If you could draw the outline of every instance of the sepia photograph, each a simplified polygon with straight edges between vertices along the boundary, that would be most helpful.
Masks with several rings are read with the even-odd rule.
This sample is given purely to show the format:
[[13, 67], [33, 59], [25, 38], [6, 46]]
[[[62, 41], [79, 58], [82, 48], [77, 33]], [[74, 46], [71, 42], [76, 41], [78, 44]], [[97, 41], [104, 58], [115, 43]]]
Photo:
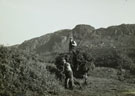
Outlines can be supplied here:
[[135, 10], [135, 0], [0, 0], [0, 96], [135, 96]]

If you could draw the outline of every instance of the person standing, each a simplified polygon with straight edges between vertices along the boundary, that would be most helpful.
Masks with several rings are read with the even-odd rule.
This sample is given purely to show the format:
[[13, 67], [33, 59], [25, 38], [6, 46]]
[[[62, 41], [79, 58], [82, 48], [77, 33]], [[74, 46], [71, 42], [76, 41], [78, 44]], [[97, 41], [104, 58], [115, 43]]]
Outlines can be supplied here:
[[64, 67], [64, 73], [66, 78], [65, 79], [65, 88], [69, 88], [73, 89], [74, 83], [73, 73], [70, 63], [68, 63], [65, 59], [61, 60], [63, 61]]

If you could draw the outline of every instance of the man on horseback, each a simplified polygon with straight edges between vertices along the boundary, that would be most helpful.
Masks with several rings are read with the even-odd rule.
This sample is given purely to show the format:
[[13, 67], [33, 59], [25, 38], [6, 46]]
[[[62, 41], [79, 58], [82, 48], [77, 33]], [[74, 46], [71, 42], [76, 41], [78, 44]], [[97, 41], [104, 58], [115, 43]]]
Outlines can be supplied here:
[[77, 43], [73, 40], [72, 36], [70, 39], [69, 46], [69, 50], [70, 52], [74, 50], [74, 49], [77, 45]]

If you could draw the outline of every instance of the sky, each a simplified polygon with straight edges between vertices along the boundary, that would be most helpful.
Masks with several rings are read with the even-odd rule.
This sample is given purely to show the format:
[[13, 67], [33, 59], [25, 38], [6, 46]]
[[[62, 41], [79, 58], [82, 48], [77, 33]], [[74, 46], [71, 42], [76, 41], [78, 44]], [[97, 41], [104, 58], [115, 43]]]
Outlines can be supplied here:
[[37, 37], [63, 29], [73, 29], [76, 25], [81, 24], [87, 24], [92, 26], [96, 28], [106, 27], [114, 25], [119, 25], [124, 23], [127, 24], [135, 24], [135, 0], [0, 0], [0, 44], [8, 46], [22, 43], [23, 41], [28, 40], [32, 38]]

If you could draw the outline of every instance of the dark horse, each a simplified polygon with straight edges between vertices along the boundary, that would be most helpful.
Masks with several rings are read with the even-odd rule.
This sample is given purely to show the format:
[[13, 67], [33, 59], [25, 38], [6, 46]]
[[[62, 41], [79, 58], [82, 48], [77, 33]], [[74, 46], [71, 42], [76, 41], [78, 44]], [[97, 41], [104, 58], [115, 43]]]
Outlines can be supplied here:
[[95, 67], [94, 62], [89, 63], [89, 64], [85, 62], [85, 63], [80, 65], [78, 69], [78, 72], [76, 72], [79, 76], [80, 77], [84, 79], [84, 84], [87, 84], [88, 74], [89, 71], [93, 71]]

